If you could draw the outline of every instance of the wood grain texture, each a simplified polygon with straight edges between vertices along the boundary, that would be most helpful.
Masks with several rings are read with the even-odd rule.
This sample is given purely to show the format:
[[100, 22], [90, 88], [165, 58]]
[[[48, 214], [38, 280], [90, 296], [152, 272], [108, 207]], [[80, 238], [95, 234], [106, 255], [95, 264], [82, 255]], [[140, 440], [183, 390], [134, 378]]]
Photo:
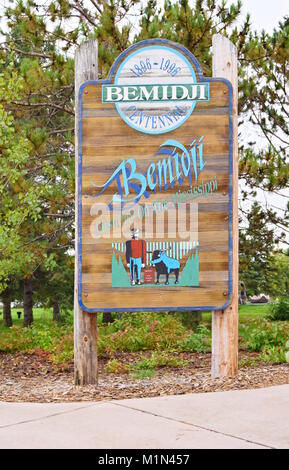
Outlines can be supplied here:
[[237, 123], [238, 113], [238, 83], [237, 60], [237, 51], [234, 45], [226, 38], [218, 34], [213, 36], [213, 75], [216, 77], [224, 77], [231, 81], [233, 88], [233, 243], [232, 247], [233, 265], [233, 292], [231, 305], [223, 311], [216, 311], [212, 313], [212, 354], [211, 373], [213, 378], [235, 376], [238, 371], [238, 127]]
[[78, 200], [78, 175], [79, 153], [79, 136], [78, 132], [79, 110], [78, 92], [81, 84], [88, 80], [96, 80], [98, 77], [97, 72], [98, 48], [97, 41], [92, 40], [82, 45], [76, 52], [75, 59], [75, 164], [76, 184], [75, 199], [76, 203], [75, 212], [75, 225], [76, 229], [75, 242], [75, 278], [74, 301], [74, 377], [75, 385], [97, 384], [98, 378], [97, 338], [97, 315], [83, 311], [79, 304], [78, 297], [78, 276], [80, 267], [78, 261], [78, 233], [77, 229], [79, 225]]
[[[100, 311], [106, 309], [168, 309], [215, 306], [221, 308], [229, 299], [229, 220], [228, 216], [229, 208], [229, 90], [227, 84], [220, 81], [210, 83], [210, 102], [198, 102], [190, 117], [178, 128], [166, 134], [148, 135], [131, 128], [119, 116], [114, 104], [102, 105], [101, 100], [101, 84], [87, 84], [83, 90], [82, 147], [82, 302], [87, 309], [96, 309]], [[188, 148], [194, 139], [204, 136], [204, 154], [205, 166], [197, 181], [192, 177], [192, 187], [211, 181], [216, 176], [218, 184], [217, 190], [205, 197], [196, 197], [192, 202], [198, 206], [198, 217], [196, 221], [185, 223], [185, 212], [187, 216], [191, 208], [187, 202], [184, 212], [171, 210], [166, 213], [151, 216], [151, 229], [145, 232], [152, 237], [145, 240], [149, 242], [176, 241], [181, 243], [186, 232], [199, 242], [199, 287], [178, 287], [161, 285], [157, 287], [143, 286], [120, 288], [113, 288], [111, 271], [113, 242], [125, 243], [129, 236], [130, 225], [138, 226], [141, 232], [140, 238], [143, 238], [147, 220], [139, 220], [137, 210], [127, 222], [127, 235], [101, 237], [97, 237], [98, 223], [97, 203], [109, 204], [117, 190], [116, 184], [110, 186], [101, 197], [97, 197], [98, 190], [95, 188], [104, 184], [122, 161], [132, 157], [136, 160], [138, 172], [145, 174], [150, 163], [153, 159], [157, 161], [159, 157], [154, 156], [166, 139], [175, 139]], [[170, 188], [157, 194], [153, 193], [146, 202], [152, 204], [172, 198], [178, 191], [185, 192], [191, 188], [188, 180], [180, 187]], [[172, 228], [174, 216], [183, 227], [177, 234]], [[125, 253], [117, 253], [125, 266]], [[182, 270], [186, 260], [185, 256], [180, 262]], [[160, 227], [164, 227], [164, 235], [160, 237]]]

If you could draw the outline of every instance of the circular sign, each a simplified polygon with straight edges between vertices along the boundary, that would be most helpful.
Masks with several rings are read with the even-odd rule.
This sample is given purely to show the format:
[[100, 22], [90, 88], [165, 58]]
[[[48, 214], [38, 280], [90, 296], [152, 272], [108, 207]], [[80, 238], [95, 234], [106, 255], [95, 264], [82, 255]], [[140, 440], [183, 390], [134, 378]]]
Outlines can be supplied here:
[[195, 72], [190, 62], [182, 53], [171, 47], [160, 45], [152, 45], [140, 49], [128, 55], [119, 67], [115, 77], [115, 95], [110, 95], [119, 99], [115, 104], [122, 119], [131, 127], [141, 132], [149, 134], [158, 134], [170, 132], [183, 124], [190, 116], [198, 100], [199, 91]]

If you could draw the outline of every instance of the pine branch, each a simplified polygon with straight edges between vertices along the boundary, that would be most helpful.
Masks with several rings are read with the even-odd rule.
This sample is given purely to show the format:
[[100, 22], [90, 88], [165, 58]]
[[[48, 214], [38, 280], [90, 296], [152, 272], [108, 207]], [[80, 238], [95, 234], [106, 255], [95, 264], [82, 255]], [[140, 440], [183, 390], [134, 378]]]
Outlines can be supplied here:
[[41, 103], [34, 103], [15, 101], [11, 101], [11, 104], [14, 104], [18, 106], [29, 107], [50, 107], [58, 110], [63, 111], [73, 116], [75, 115], [74, 111], [67, 109], [60, 105], [56, 105], [55, 103], [45, 103], [47, 102]]

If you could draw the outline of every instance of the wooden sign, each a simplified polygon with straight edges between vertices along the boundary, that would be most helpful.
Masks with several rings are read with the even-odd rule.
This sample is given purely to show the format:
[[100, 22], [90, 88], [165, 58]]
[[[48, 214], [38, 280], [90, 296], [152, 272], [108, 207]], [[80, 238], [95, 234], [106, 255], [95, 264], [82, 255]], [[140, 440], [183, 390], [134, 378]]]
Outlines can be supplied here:
[[232, 288], [232, 86], [226, 79], [204, 78], [197, 60], [188, 50], [177, 44], [157, 39], [141, 42], [129, 48], [117, 58], [106, 80], [85, 82], [79, 89], [79, 108], [78, 265], [78, 300], [82, 309], [89, 312], [109, 311], [224, 310], [230, 303]]

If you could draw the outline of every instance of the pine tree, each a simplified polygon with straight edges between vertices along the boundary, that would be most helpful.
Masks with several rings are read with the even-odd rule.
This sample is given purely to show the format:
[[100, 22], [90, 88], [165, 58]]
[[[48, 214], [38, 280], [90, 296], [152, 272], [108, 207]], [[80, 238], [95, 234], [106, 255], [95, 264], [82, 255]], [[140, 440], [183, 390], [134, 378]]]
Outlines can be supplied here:
[[[23, 221], [18, 210], [8, 235], [4, 229], [2, 235], [1, 246], [6, 246], [3, 275], [7, 280], [12, 272], [18, 271], [19, 278], [37, 277], [37, 270], [44, 268], [53, 272], [57, 271], [57, 251], [67, 252], [73, 242], [74, 188], [74, 157], [73, 138], [74, 116], [74, 64], [72, 58], [76, 47], [85, 40], [94, 37], [99, 41], [99, 78], [105, 78], [115, 58], [132, 43], [147, 38], [161, 37], [183, 44], [196, 56], [202, 66], [205, 75], [211, 76], [211, 50], [212, 34], [219, 33], [226, 35], [238, 46], [240, 66], [239, 71], [239, 110], [241, 117], [250, 119], [256, 130], [260, 129], [269, 144], [261, 149], [252, 142], [250, 146], [245, 142], [240, 149], [240, 177], [246, 181], [247, 187], [243, 194], [245, 201], [249, 195], [255, 197], [257, 188], [270, 192], [277, 192], [288, 187], [288, 95], [285, 90], [288, 79], [288, 20], [284, 19], [271, 35], [264, 32], [260, 35], [251, 31], [249, 15], [241, 26], [237, 26], [241, 11], [241, 1], [228, 5], [225, 1], [209, 0], [198, 0], [192, 3], [187, 0], [165, 1], [162, 9], [156, 0], [148, 0], [144, 3], [133, 0], [128, 1], [60, 0], [37, 3], [30, 0], [13, 1], [5, 11], [7, 26], [3, 33], [5, 40], [0, 49], [0, 56], [4, 62], [1, 68], [7, 81], [12, 72], [9, 63], [21, 78], [22, 84], [15, 96], [7, 97], [2, 92], [1, 99], [3, 110], [14, 115], [14, 127], [22, 142], [26, 160], [16, 167], [19, 174], [12, 189], [19, 204], [27, 210]], [[280, 227], [283, 239], [288, 227], [288, 211], [281, 217], [271, 208], [265, 208], [262, 213], [267, 223]], [[12, 162], [8, 160], [7, 176], [11, 182], [15, 176]], [[6, 203], [2, 212], [4, 218], [11, 217], [11, 211]], [[19, 253], [16, 264], [13, 254], [17, 245]], [[257, 220], [254, 206], [249, 217]], [[19, 229], [11, 230], [20, 222]]]
[[[287, 84], [289, 79], [289, 19], [285, 18], [274, 31], [272, 35], [263, 31], [260, 36], [256, 32], [250, 34], [243, 48], [243, 55], [240, 59], [242, 66], [240, 70], [240, 110], [243, 116], [253, 127], [253, 131], [263, 137], [263, 143], [260, 147], [255, 139], [247, 145], [240, 146], [240, 175], [247, 183], [246, 189], [243, 193], [243, 200], [247, 200], [248, 196], [256, 198], [258, 188], [268, 193], [281, 195], [283, 190], [288, 190], [289, 174], [289, 161], [288, 157], [289, 139], [289, 104]], [[285, 239], [289, 231], [289, 202], [286, 206], [280, 207], [268, 206], [266, 212], [267, 221], [279, 228], [279, 239], [288, 244]], [[279, 200], [286, 202], [286, 197], [279, 196]]]
[[[13, 118], [11, 111], [17, 112], [14, 106], [26, 85], [25, 80], [13, 61], [9, 64], [0, 64], [2, 72], [0, 87], [1, 105], [0, 110], [2, 141], [0, 166], [1, 172], [0, 195], [1, 199], [0, 214], [1, 223], [0, 236], [0, 248], [1, 252], [0, 267], [0, 288], [3, 292], [8, 288], [12, 278], [24, 279], [24, 322], [27, 327], [33, 320], [32, 305], [33, 277], [41, 265], [48, 270], [53, 270], [56, 266], [54, 248], [68, 250], [72, 219], [68, 217], [71, 212], [71, 188], [67, 195], [62, 176], [67, 171], [54, 168], [39, 158], [39, 149], [43, 145], [40, 128], [32, 129], [31, 121], [27, 120], [23, 126], [23, 115], [18, 119]], [[26, 126], [31, 125], [31, 132], [29, 133]], [[69, 203], [65, 205], [66, 198]]]
[[268, 293], [268, 279], [271, 268], [270, 259], [275, 245], [278, 240], [275, 238], [273, 228], [268, 226], [268, 221], [265, 213], [257, 202], [255, 202], [248, 217], [248, 226], [244, 229], [240, 230], [240, 257], [239, 261], [240, 279], [245, 282], [246, 289], [248, 295], [257, 295], [263, 292]]

